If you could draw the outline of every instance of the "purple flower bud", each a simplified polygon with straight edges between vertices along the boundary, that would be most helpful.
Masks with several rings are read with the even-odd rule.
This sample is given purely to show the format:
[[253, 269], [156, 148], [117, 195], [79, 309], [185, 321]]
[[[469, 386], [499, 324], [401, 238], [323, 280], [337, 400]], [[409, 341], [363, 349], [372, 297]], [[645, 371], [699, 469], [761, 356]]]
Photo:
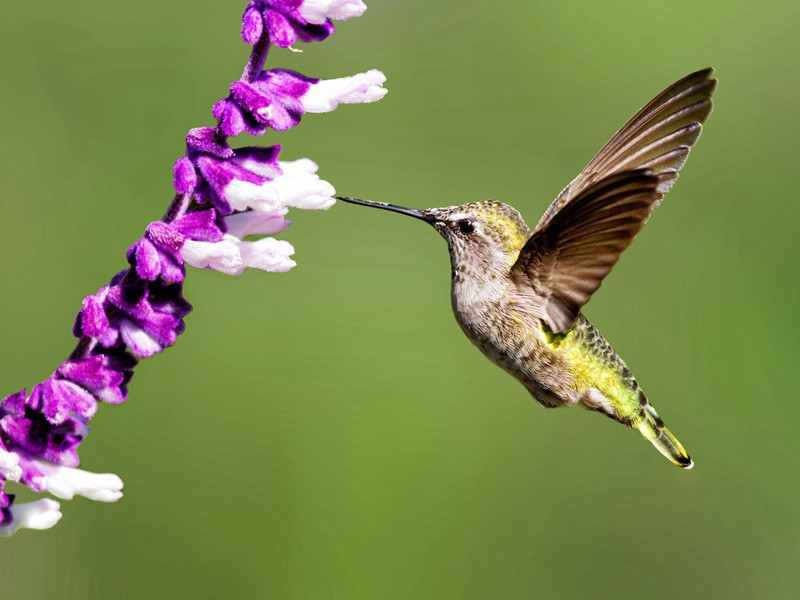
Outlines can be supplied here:
[[228, 145], [219, 129], [215, 127], [200, 127], [190, 130], [186, 137], [187, 150], [189, 151], [190, 156], [200, 152], [209, 154], [224, 159], [233, 156], [233, 151]]
[[192, 306], [181, 295], [181, 289], [180, 284], [168, 284], [159, 282], [155, 282], [149, 285], [149, 301], [152, 309], [158, 313], [169, 315], [176, 318], [175, 333], [179, 335], [184, 331], [184, 324], [183, 317], [191, 312]]
[[160, 260], [158, 251], [148, 239], [142, 238], [131, 247], [128, 252], [128, 259], [135, 268], [137, 273], [142, 279], [149, 280], [155, 280], [161, 272]]
[[184, 241], [185, 236], [172, 226], [160, 221], [157, 221], [150, 224], [147, 228], [146, 233], [147, 237], [163, 251], [173, 255], [177, 254]]
[[243, 113], [236, 103], [228, 99], [222, 99], [215, 104], [212, 111], [213, 115], [219, 122], [219, 128], [226, 136], [235, 137], [245, 131], [254, 135], [262, 135], [266, 130], [266, 126], [254, 121]]
[[0, 401], [0, 418], [7, 416], [20, 417], [24, 415], [27, 396], [27, 389], [23, 389], [18, 392], [5, 397], [1, 403]]
[[160, 352], [174, 343], [178, 334], [183, 331], [183, 324], [180, 315], [156, 310], [149, 301], [146, 287], [133, 285], [125, 286], [111, 286], [108, 296], [108, 302], [119, 310], [114, 311], [114, 321], [118, 326], [120, 334], [124, 342], [136, 357], [146, 358]]
[[118, 338], [118, 330], [112, 326], [107, 316], [105, 307], [109, 288], [104, 285], [95, 295], [87, 297], [83, 302], [83, 307], [77, 316], [73, 332], [76, 337], [86, 336], [85, 337], [97, 339], [102, 346], [109, 347], [114, 345]]
[[[155, 281], [159, 276], [170, 282], [179, 282], [184, 280], [185, 272], [177, 252], [180, 246], [173, 250], [160, 244], [156, 245], [151, 241], [148, 230], [148, 237], [141, 238], [128, 250], [127, 257], [129, 262], [139, 277], [146, 281]], [[174, 240], [169, 240], [169, 241], [174, 244]]]
[[174, 188], [178, 194], [189, 194], [193, 193], [197, 185], [197, 175], [190, 159], [184, 156], [178, 159], [175, 164], [173, 170], [174, 184]]
[[172, 228], [187, 238], [198, 241], [216, 242], [221, 240], [224, 234], [223, 228], [225, 223], [221, 221], [219, 215], [216, 210], [208, 209], [210, 210], [199, 211], [188, 213], [171, 224]]
[[10, 526], [14, 519], [11, 507], [14, 500], [14, 495], [8, 495], [4, 493], [3, 486], [5, 482], [5, 478], [0, 475], [0, 535], [10, 535], [13, 531], [6, 532], [5, 530]]
[[58, 377], [72, 381], [91, 392], [97, 399], [110, 404], [118, 404], [123, 402], [127, 395], [124, 386], [127, 374], [122, 370], [116, 370], [111, 367], [113, 359], [108, 356], [100, 354], [77, 360], [68, 360], [61, 365], [55, 373]]
[[242, 18], [242, 27], [241, 34], [244, 41], [248, 44], [252, 45], [256, 43], [262, 35], [263, 29], [263, 23], [261, 13], [257, 6], [257, 2], [251, 2], [247, 7]]
[[265, 8], [262, 13], [267, 32], [271, 42], [280, 47], [290, 47], [297, 39], [297, 32], [291, 20], [285, 15], [277, 11]]
[[[0, 403], [0, 436], [6, 448], [18, 455], [22, 483], [31, 487], [38, 485], [40, 473], [25, 457], [38, 456], [51, 462], [67, 466], [76, 466], [78, 462], [76, 448], [88, 430], [80, 419], [73, 417], [66, 418], [62, 423], [55, 425], [48, 421], [42, 412], [35, 406], [41, 406], [43, 401], [40, 388], [37, 399], [31, 396], [26, 405], [25, 391], [9, 396]], [[34, 487], [35, 491], [40, 491], [40, 487]]]
[[97, 409], [96, 399], [89, 392], [77, 385], [67, 380], [59, 380], [52, 377], [34, 387], [29, 400], [29, 406], [35, 410], [40, 410], [51, 424], [58, 425], [63, 424], [70, 415], [74, 415], [88, 421], [95, 413]]
[[83, 301], [83, 307], [78, 316], [74, 330], [75, 337], [79, 337], [83, 336], [95, 338], [101, 337], [108, 327], [108, 320], [103, 309], [104, 293], [105, 288], [101, 288], [97, 295], [91, 295], [86, 297]]
[[318, 79], [313, 79], [291, 71], [283, 70], [272, 70], [264, 72], [251, 83], [240, 81], [234, 82], [230, 89], [230, 97], [238, 106], [242, 115], [247, 115], [252, 121], [279, 131], [290, 129], [299, 123], [304, 111], [300, 99]]
[[[246, 130], [255, 135], [260, 135], [269, 127], [277, 131], [287, 130], [297, 125], [305, 112], [323, 113], [333, 111], [341, 103], [365, 103], [377, 101], [385, 95], [387, 90], [381, 86], [386, 78], [379, 70], [373, 70], [348, 77], [329, 80], [310, 78], [288, 70], [276, 69], [264, 72], [251, 82], [237, 81], [231, 85], [229, 97], [217, 103], [214, 113], [220, 120], [222, 129], [239, 132]], [[226, 120], [231, 113], [237, 115], [235, 120]]]
[[270, 110], [274, 102], [273, 98], [267, 95], [260, 93], [252, 84], [242, 81], [235, 81], [230, 88], [230, 96], [237, 104], [240, 108], [254, 119], [263, 124], [269, 124], [266, 115]]
[[[265, 27], [271, 43], [281, 47], [289, 47], [298, 40], [305, 42], [324, 40], [335, 31], [329, 19], [343, 20], [361, 15], [367, 8], [361, 0], [256, 0], [248, 5], [243, 16], [242, 37], [247, 44], [254, 44], [263, 33]], [[255, 18], [260, 10], [261, 20]]]

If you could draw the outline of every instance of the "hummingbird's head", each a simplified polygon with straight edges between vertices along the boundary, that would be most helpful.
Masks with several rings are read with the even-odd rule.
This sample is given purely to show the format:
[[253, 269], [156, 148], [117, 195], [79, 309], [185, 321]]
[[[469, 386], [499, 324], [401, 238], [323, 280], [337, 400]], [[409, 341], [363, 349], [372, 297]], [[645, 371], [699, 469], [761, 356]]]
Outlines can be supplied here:
[[493, 201], [485, 201], [441, 208], [423, 210], [406, 208], [390, 204], [340, 197], [342, 201], [393, 211], [420, 219], [430, 223], [448, 242], [454, 272], [475, 271], [479, 273], [495, 272], [500, 271], [506, 274], [516, 260], [518, 254], [532, 233], [517, 210], [508, 205]]

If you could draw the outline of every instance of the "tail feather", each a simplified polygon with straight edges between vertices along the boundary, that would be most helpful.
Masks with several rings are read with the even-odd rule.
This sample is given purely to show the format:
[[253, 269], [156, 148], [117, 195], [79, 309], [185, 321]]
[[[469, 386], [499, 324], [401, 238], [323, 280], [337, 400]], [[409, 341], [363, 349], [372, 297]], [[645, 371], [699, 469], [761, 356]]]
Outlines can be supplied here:
[[643, 397], [642, 409], [637, 418], [633, 419], [631, 425], [656, 447], [658, 451], [677, 466], [690, 470], [695, 465], [677, 438], [667, 429], [655, 410]]

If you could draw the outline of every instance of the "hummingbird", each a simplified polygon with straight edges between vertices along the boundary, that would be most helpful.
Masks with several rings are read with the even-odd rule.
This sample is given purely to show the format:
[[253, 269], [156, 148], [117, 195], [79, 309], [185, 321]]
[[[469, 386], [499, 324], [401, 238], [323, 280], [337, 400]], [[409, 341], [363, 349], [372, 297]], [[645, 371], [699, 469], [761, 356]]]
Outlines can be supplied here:
[[712, 108], [712, 96], [717, 83], [711, 68], [690, 74], [671, 85], [638, 111], [609, 141], [570, 184], [563, 188], [532, 231], [515, 208], [501, 202], [485, 201], [423, 210], [341, 196], [343, 201], [404, 214], [429, 223], [446, 239], [451, 261], [451, 303], [457, 321], [464, 333], [489, 359], [518, 380], [537, 401], [546, 407], [579, 406], [605, 415], [641, 433], [662, 455], [681, 468], [692, 469], [693, 461], [677, 438], [668, 430], [628, 367], [581, 311], [675, 181]]

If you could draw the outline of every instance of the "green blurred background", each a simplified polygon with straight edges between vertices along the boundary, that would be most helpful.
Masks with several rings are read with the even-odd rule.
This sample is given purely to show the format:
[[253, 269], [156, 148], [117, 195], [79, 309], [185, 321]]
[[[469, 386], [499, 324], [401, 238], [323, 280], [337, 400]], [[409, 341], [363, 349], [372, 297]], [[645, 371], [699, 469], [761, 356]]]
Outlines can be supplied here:
[[[511, 202], [534, 224], [553, 197], [632, 113], [672, 81], [700, 67], [715, 66], [720, 80], [715, 111], [678, 185], [585, 311], [634, 370], [648, 395], [698, 463], [693, 472], [678, 471], [632, 432], [581, 409], [546, 411], [466, 341], [450, 314], [448, 258], [444, 241], [420, 222], [344, 204], [321, 213], [295, 211], [284, 237], [296, 245], [299, 267], [287, 274], [248, 273], [238, 278], [191, 270], [184, 291], [195, 308], [176, 347], [138, 367], [126, 405], [102, 408], [81, 451], [84, 469], [121, 474], [127, 495], [114, 506], [79, 499], [62, 503], [64, 520], [49, 532], [23, 532], [0, 543], [0, 595], [4, 598], [675, 598], [796, 598], [800, 555], [799, 485], [797, 159], [800, 53], [797, 2], [587, 2], [374, 1], [363, 18], [341, 24], [337, 35], [298, 54], [275, 50], [267, 64], [329, 78], [380, 67], [388, 76], [389, 95], [376, 105], [342, 107], [330, 115], [308, 115], [298, 129], [261, 138], [263, 144], [282, 143], [284, 159], [311, 156], [340, 193], [426, 208], [489, 198]], [[44, 379], [72, 349], [71, 324], [82, 299], [124, 266], [124, 251], [170, 203], [171, 169], [189, 127], [211, 124], [210, 107], [240, 73], [248, 51], [237, 35], [242, 2], [167, 0], [114, 3], [86, 0], [78, 3], [12, 3], [4, 8], [0, 31], [0, 171], [3, 181], [0, 244], [2, 355], [0, 375], [4, 395]]]

